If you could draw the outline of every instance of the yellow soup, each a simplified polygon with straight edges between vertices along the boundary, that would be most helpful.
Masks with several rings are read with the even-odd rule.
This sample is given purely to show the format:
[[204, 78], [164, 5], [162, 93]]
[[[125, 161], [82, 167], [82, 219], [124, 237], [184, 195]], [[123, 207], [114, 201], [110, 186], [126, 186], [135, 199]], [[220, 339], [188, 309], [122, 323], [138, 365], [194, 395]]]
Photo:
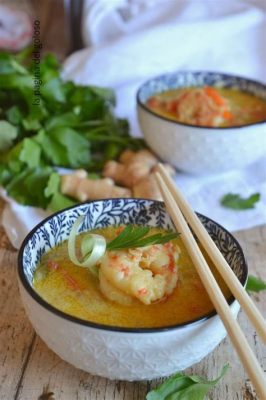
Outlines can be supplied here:
[[207, 86], [203, 87], [194, 87], [184, 88], [166, 91], [155, 95], [148, 99], [147, 106], [157, 114], [176, 121], [197, 126], [222, 127], [239, 126], [266, 120], [266, 100], [263, 99], [249, 93], [233, 89], [212, 87]]
[[[122, 305], [111, 301], [104, 297], [99, 288], [99, 280], [86, 269], [75, 265], [69, 260], [67, 246], [67, 242], [64, 242], [50, 251], [42, 257], [41, 262], [37, 268], [34, 277], [33, 287], [41, 297], [56, 308], [66, 313], [88, 321], [108, 325], [122, 327], [149, 328], [170, 326], [198, 318], [213, 310], [212, 304], [203, 286], [192, 262], [184, 246], [180, 237], [173, 241], [174, 246], [178, 246], [180, 250], [180, 255], [177, 262], [178, 268], [178, 279], [176, 287], [170, 295], [162, 301], [148, 305], [142, 303], [136, 299], [129, 305]], [[107, 240], [115, 237], [117, 228], [109, 227], [93, 231], [99, 234], [105, 236]], [[224, 294], [228, 298], [230, 293], [223, 281], [213, 269], [211, 263], [209, 263]], [[162, 229], [153, 228], [150, 233], [166, 232]]]

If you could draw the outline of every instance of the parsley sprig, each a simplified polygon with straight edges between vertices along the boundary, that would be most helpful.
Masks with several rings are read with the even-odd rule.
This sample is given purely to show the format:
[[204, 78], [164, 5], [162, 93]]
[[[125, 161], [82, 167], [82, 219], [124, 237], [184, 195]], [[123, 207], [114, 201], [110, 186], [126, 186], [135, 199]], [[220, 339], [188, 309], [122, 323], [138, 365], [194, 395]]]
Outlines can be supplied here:
[[[35, 76], [36, 69], [29, 50], [24, 50], [20, 53], [14, 55], [5, 51], [0, 51], [0, 185], [5, 188], [9, 196], [21, 204], [38, 207], [52, 211], [57, 211], [75, 204], [75, 200], [61, 193], [60, 178], [57, 172], [57, 166], [69, 169], [85, 169], [99, 177], [106, 161], [112, 159], [117, 159], [123, 150], [127, 149], [138, 150], [146, 147], [143, 139], [131, 137], [129, 131], [128, 123], [125, 119], [117, 118], [114, 111], [115, 103], [115, 94], [112, 89], [100, 87], [79, 85], [71, 81], [66, 81], [61, 78], [61, 67], [53, 54], [46, 54], [38, 63], [38, 80]], [[35, 84], [37, 80], [41, 82], [40, 92], [41, 96], [36, 94]]]
[[266, 282], [261, 279], [258, 277], [253, 275], [249, 275], [248, 278], [246, 289], [249, 293], [254, 292], [259, 292], [265, 290], [266, 290]]
[[119, 235], [108, 243], [106, 249], [110, 251], [128, 248], [133, 248], [144, 247], [150, 245], [159, 244], [163, 244], [168, 242], [178, 237], [180, 233], [174, 232], [169, 232], [165, 234], [161, 233], [154, 234], [152, 235], [148, 235], [151, 229], [150, 227], [137, 226], [133, 225], [127, 225]]
[[215, 380], [209, 381], [199, 376], [195, 375], [189, 376], [178, 373], [169, 378], [157, 388], [148, 393], [145, 400], [204, 400], [208, 391], [212, 389], [225, 374], [229, 368], [229, 364], [225, 364], [222, 369], [221, 373]]
[[220, 201], [221, 203], [224, 207], [233, 209], [238, 210], [254, 209], [256, 203], [260, 200], [260, 193], [255, 193], [246, 198], [241, 197], [239, 194], [235, 194], [229, 193], [222, 197]]

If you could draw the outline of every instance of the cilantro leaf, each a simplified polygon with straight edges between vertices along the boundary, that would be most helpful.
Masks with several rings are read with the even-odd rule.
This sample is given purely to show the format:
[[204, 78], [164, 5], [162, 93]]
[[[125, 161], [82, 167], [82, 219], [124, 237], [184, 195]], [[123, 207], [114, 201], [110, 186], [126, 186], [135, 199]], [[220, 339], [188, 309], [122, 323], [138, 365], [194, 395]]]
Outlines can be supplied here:
[[78, 168], [88, 165], [90, 158], [90, 148], [88, 140], [76, 131], [70, 128], [64, 127], [59, 127], [47, 131], [41, 130], [36, 137], [37, 142], [41, 145], [43, 152], [48, 163], [54, 165], [65, 167]]
[[51, 210], [52, 212], [56, 212], [65, 208], [67, 208], [77, 204], [77, 202], [62, 194], [58, 191], [53, 196], [50, 202], [47, 207], [47, 209]]
[[40, 165], [41, 153], [41, 148], [40, 146], [34, 139], [30, 138], [25, 138], [22, 143], [22, 148], [19, 156], [19, 160], [26, 163], [30, 169], [31, 168], [37, 167]]
[[48, 181], [50, 175], [52, 171], [51, 168], [47, 167], [43, 168], [39, 167], [33, 169], [29, 168], [25, 168], [21, 173], [16, 174], [6, 186], [7, 193], [14, 199], [18, 202], [25, 205], [40, 207], [46, 209], [49, 201], [44, 195], [44, 191]]
[[18, 133], [17, 128], [9, 123], [9, 122], [2, 120], [0, 122], [0, 153], [5, 151], [9, 149], [11, 147], [14, 140], [17, 137]]
[[[73, 201], [60, 193], [60, 185], [56, 185], [56, 180], [54, 176], [49, 180], [56, 166], [60, 166], [68, 168], [86, 168], [90, 174], [101, 172], [102, 167], [108, 159], [118, 158], [121, 151], [127, 148], [136, 149], [145, 147], [143, 141], [130, 137], [127, 121], [117, 118], [114, 114], [115, 97], [112, 89], [90, 86], [77, 85], [73, 82], [64, 82], [60, 76], [60, 65], [54, 56], [50, 54], [44, 56], [40, 61], [36, 76], [36, 67], [30, 56], [31, 49], [26, 49], [15, 55], [0, 50], [0, 120], [0, 177], [0, 182], [14, 199], [24, 204], [45, 208], [57, 209], [71, 205]], [[55, 190], [48, 195], [49, 191]]]
[[239, 194], [235, 194], [229, 193], [227, 194], [221, 198], [220, 202], [224, 207], [239, 210], [251, 209], [255, 207], [255, 203], [257, 203], [260, 199], [260, 195], [259, 193], [255, 193], [251, 195], [247, 198], [242, 198]]
[[51, 198], [47, 208], [52, 211], [55, 212], [62, 209], [69, 207], [77, 203], [75, 201], [60, 193], [60, 183], [61, 181], [59, 173], [53, 172], [50, 176], [45, 189], [44, 192], [45, 197], [49, 197]]
[[43, 97], [48, 101], [52, 103], [55, 102], [59, 102], [63, 103], [66, 101], [66, 97], [65, 93], [64, 86], [59, 78], [55, 78], [50, 80], [42, 86], [41, 91]]
[[106, 248], [110, 251], [115, 250], [127, 248], [135, 248], [142, 247], [155, 244], [163, 244], [168, 242], [178, 237], [180, 233], [174, 232], [170, 232], [166, 234], [159, 233], [152, 235], [147, 235], [150, 231], [150, 227], [141, 226], [127, 225], [118, 235], [117, 237], [108, 243]]
[[78, 116], [74, 112], [70, 111], [72, 112], [61, 113], [63, 114], [53, 116], [49, 119], [45, 125], [45, 129], [48, 130], [55, 128], [62, 127], [66, 126], [70, 128], [78, 126], [80, 124], [80, 120]]
[[49, 197], [56, 193], [58, 191], [60, 184], [60, 176], [57, 172], [53, 172], [50, 176], [45, 189], [44, 193], [46, 197]]
[[208, 381], [198, 376], [187, 376], [180, 373], [175, 374], [158, 387], [147, 394], [146, 400], [204, 400], [205, 397], [208, 391], [213, 388], [218, 381], [224, 376], [230, 366], [227, 364], [223, 367], [219, 376], [215, 379], [211, 381]]
[[17, 62], [16, 58], [9, 53], [7, 52], [1, 52], [0, 55], [0, 74], [6, 74], [16, 72], [18, 72], [22, 74], [27, 74], [27, 70], [20, 64], [22, 63]]
[[15, 105], [11, 107], [6, 111], [6, 115], [8, 120], [11, 124], [16, 125], [20, 124], [21, 121], [23, 116], [21, 111], [19, 107], [16, 105]]
[[246, 284], [246, 289], [249, 293], [252, 292], [259, 292], [265, 290], [266, 290], [266, 282], [265, 282], [261, 279], [253, 275], [249, 275], [248, 277], [247, 286]]

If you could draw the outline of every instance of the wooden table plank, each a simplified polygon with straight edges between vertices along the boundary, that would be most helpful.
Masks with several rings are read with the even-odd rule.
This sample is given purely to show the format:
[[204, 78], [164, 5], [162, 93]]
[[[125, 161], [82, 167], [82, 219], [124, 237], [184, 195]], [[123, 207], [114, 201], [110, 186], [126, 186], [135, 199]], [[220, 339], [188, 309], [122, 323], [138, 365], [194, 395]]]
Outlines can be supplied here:
[[[29, 354], [35, 334], [26, 316], [19, 296], [15, 270], [17, 252], [10, 251], [2, 247], [0, 249], [0, 270], [1, 274], [0, 279], [0, 358], [0, 399], [7, 400], [15, 398], [18, 387], [25, 368], [26, 368]], [[0, 231], [0, 237], [4, 233]]]

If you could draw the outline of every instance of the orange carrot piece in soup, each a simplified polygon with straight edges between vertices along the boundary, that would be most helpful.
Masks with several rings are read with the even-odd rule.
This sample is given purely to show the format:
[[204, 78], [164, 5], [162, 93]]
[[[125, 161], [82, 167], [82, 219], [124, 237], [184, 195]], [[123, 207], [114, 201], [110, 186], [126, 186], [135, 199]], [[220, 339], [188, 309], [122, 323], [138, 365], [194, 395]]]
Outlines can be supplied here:
[[223, 118], [228, 119], [232, 119], [233, 118], [233, 114], [229, 111], [227, 110], [223, 112]]
[[47, 263], [47, 267], [51, 270], [57, 270], [59, 268], [59, 264], [52, 260], [51, 260]]
[[178, 106], [179, 102], [179, 99], [175, 99], [173, 100], [168, 103], [167, 104], [167, 108], [166, 106], [167, 111], [174, 113], [174, 114], [177, 113]]
[[212, 98], [216, 105], [220, 106], [224, 106], [225, 105], [225, 101], [224, 99], [215, 88], [209, 86], [205, 86], [207, 87], [204, 87], [204, 91], [208, 96]]
[[61, 270], [61, 273], [64, 278], [67, 285], [70, 289], [78, 291], [81, 291], [82, 289], [79, 284], [74, 277], [73, 277], [65, 270]]
[[158, 108], [156, 107], [160, 106], [160, 100], [155, 97], [152, 97], [147, 100], [147, 105], [152, 108]]

